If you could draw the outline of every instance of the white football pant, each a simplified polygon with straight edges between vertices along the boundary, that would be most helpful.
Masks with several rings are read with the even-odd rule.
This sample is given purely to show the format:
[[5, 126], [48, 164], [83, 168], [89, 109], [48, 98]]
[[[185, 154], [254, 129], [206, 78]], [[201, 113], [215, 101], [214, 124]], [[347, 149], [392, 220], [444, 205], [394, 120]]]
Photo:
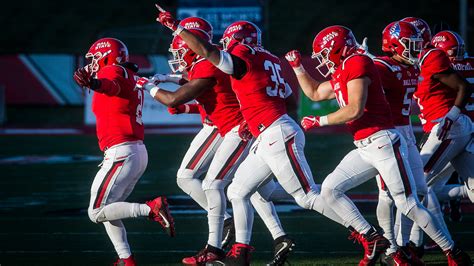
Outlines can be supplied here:
[[[423, 145], [420, 154], [423, 162], [425, 178], [427, 182], [428, 186], [436, 188], [438, 183], [440, 185], [447, 180], [449, 172], [448, 163], [451, 163], [454, 168], [463, 179], [468, 197], [474, 202], [474, 147], [472, 133], [474, 127], [469, 117], [462, 114], [452, 126], [447, 139], [442, 141], [437, 138], [436, 134], [439, 124], [434, 126]], [[438, 200], [433, 189], [430, 189], [428, 196], [425, 198], [426, 206], [443, 226], [447, 232], [447, 230]], [[411, 235], [410, 240], [420, 247], [422, 239], [419, 227], [414, 226]]]
[[333, 172], [322, 183], [321, 193], [328, 205], [341, 216], [341, 218], [358, 232], [364, 234], [372, 227], [363, 217], [355, 205], [344, 193], [357, 186], [380, 174], [394, 201], [395, 205], [402, 213], [422, 226], [426, 233], [444, 250], [452, 248], [454, 244], [448, 235], [444, 234], [439, 225], [425, 208], [421, 205], [416, 196], [416, 189], [412, 173], [408, 162], [407, 145], [404, 138], [401, 138], [397, 130], [382, 130], [364, 139], [353, 142], [358, 148], [347, 154]]
[[95, 223], [103, 223], [110, 238], [120, 258], [128, 258], [131, 254], [126, 235], [126, 231], [121, 219], [142, 216], [149, 216], [150, 208], [145, 204], [123, 202], [131, 193], [135, 185], [145, 170], [148, 162], [148, 157], [146, 148], [142, 141], [136, 141], [134, 142], [128, 142], [116, 145], [106, 150], [104, 154], [104, 159], [99, 170], [94, 179], [91, 189], [91, 196], [88, 211], [89, 218]]
[[260, 134], [251, 147], [249, 154], [237, 169], [235, 176], [227, 191], [228, 197], [232, 204], [234, 212], [234, 219], [236, 230], [236, 242], [248, 244], [250, 243], [253, 221], [253, 211], [250, 205], [250, 199], [257, 189], [270, 181], [273, 173], [283, 188], [295, 199], [297, 204], [304, 208], [316, 210], [332, 219], [342, 222], [340, 218], [325, 205], [323, 200], [320, 199], [319, 191], [315, 184], [309, 167], [304, 155], [305, 136], [299, 126], [289, 116], [284, 115], [277, 120]]

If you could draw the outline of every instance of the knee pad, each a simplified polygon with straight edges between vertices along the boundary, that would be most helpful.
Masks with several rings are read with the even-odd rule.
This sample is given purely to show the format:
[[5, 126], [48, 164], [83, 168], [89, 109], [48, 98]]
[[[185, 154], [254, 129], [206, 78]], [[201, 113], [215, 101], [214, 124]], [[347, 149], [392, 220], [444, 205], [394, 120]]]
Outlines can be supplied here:
[[307, 193], [303, 193], [305, 192], [301, 190], [300, 190], [293, 193], [292, 194], [297, 204], [301, 207], [305, 209], [312, 209], [314, 204], [317, 199], [319, 195], [314, 191], [312, 190]]
[[180, 189], [186, 193], [189, 194], [188, 189], [189, 191], [189, 187], [188, 184], [194, 179], [190, 178], [182, 178], [178, 177], [177, 180], [177, 184]]
[[237, 184], [233, 183], [231, 183], [228, 188], [227, 190], [227, 194], [228, 200], [232, 202], [232, 200], [240, 198], [239, 199], [245, 198], [250, 199], [250, 197], [252, 193], [249, 189], [244, 188]]
[[395, 204], [398, 210], [399, 209], [402, 213], [402, 214], [406, 215], [418, 204], [421, 206], [416, 196], [412, 194], [408, 196], [406, 196], [403, 194], [404, 195], [400, 195], [394, 196], [394, 198]]
[[227, 185], [228, 185], [230, 181], [225, 180], [221, 180], [205, 178], [202, 182], [202, 187], [203, 191], [214, 189], [212, 190], [224, 190]]
[[332, 204], [335, 200], [336, 198], [340, 197], [345, 193], [342, 191], [327, 185], [323, 183], [322, 187], [321, 188], [321, 196], [323, 200], [329, 204]]
[[101, 223], [105, 221], [105, 216], [102, 211], [102, 208], [98, 208], [94, 209], [90, 208], [88, 210], [88, 214], [89, 218], [92, 222], [98, 224], [96, 223]]

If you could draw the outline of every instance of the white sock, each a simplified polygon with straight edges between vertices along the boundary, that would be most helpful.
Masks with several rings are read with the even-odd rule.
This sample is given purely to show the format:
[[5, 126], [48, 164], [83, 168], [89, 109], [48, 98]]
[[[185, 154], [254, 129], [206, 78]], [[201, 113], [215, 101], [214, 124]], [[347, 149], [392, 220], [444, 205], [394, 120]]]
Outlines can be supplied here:
[[132, 218], [142, 216], [148, 216], [150, 211], [150, 207], [145, 204], [134, 203], [124, 202], [115, 202], [108, 205], [104, 206], [98, 215], [98, 220], [99, 222], [119, 220], [127, 218]]
[[105, 227], [107, 233], [110, 239], [113, 244], [116, 251], [120, 259], [121, 258], [127, 258], [131, 256], [131, 252], [130, 247], [127, 240], [126, 230], [121, 220], [117, 220], [115, 221], [105, 222], [103, 223]]
[[318, 212], [324, 216], [335, 222], [336, 222], [343, 226], [347, 228], [349, 227], [349, 223], [348, 225], [324, 200], [320, 194], [319, 194], [314, 201], [312, 207], [312, 209]]
[[250, 199], [240, 198], [235, 198], [231, 200], [234, 213], [234, 221], [236, 233], [236, 242], [246, 244], [250, 244], [253, 223], [254, 217], [254, 210], [250, 203]]
[[397, 232], [397, 244], [400, 246], [406, 246], [410, 240], [412, 229], [414, 222], [406, 216], [402, 214], [397, 209], [397, 216], [400, 215], [400, 224]]
[[222, 234], [224, 222], [224, 215], [226, 208], [226, 199], [225, 194], [223, 190], [214, 189], [210, 189], [205, 191], [206, 196], [208, 201], [208, 223], [209, 229], [208, 244], [217, 248], [221, 248], [222, 240]]
[[200, 179], [194, 178], [177, 178], [177, 183], [180, 188], [205, 210], [207, 210], [207, 199], [205, 193], [202, 188], [202, 182]]
[[379, 195], [379, 198], [376, 210], [376, 214], [379, 225], [384, 231], [384, 237], [390, 242], [390, 246], [385, 252], [387, 255], [395, 252], [398, 247], [395, 241], [394, 230], [393, 200], [385, 196]]
[[274, 240], [275, 239], [286, 234], [283, 229], [277, 213], [273, 204], [273, 203], [268, 201], [263, 198], [257, 192], [252, 195], [250, 199], [253, 206], [256, 211], [265, 224], [267, 228], [270, 232]]
[[433, 190], [429, 189], [428, 188], [428, 193], [426, 197], [427, 203], [426, 207], [428, 210], [437, 221], [441, 227], [444, 233], [450, 236], [450, 234], [446, 224], [441, 210], [441, 206], [439, 205], [439, 201], [436, 196]]
[[416, 204], [408, 213], [407, 216], [419, 225], [424, 232], [434, 241], [438, 244], [443, 251], [450, 249], [455, 245], [449, 234], [443, 231], [443, 229], [436, 218], [435, 219], [426, 208], [420, 204]]

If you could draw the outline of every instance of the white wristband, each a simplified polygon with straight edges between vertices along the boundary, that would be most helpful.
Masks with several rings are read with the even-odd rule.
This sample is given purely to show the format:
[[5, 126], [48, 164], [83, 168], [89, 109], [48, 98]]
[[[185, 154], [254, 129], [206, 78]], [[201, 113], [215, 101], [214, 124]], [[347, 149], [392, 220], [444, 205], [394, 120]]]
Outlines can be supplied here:
[[185, 28], [183, 26], [179, 25], [178, 24], [177, 28], [173, 33], [174, 36], [179, 35]]
[[328, 125], [328, 117], [327, 115], [325, 116], [321, 116], [319, 120], [320, 126], [324, 126]]
[[184, 113], [189, 113], [190, 109], [190, 108], [188, 104], [184, 104], [185, 109]]
[[157, 93], [160, 89], [160, 88], [156, 86], [152, 88], [152, 90], [151, 88], [149, 92], [152, 97], [154, 98]]
[[293, 68], [294, 71], [296, 75], [300, 75], [306, 73], [306, 71], [303, 66], [303, 65], [298, 66], [300, 67]]

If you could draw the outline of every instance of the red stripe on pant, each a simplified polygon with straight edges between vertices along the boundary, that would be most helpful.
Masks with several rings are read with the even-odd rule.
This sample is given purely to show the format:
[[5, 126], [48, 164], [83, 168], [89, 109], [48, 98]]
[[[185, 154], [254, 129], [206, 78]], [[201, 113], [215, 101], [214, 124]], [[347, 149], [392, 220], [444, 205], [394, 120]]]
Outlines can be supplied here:
[[424, 167], [424, 171], [425, 173], [429, 173], [442, 155], [449, 145], [451, 141], [451, 139], [447, 139], [443, 141], [442, 141], [438, 148], [437, 148], [428, 161]]
[[298, 161], [293, 149], [293, 145], [295, 142], [295, 137], [291, 137], [285, 144], [286, 152], [291, 164], [293, 171], [295, 174], [300, 184], [306, 193], [310, 191], [311, 189], [307, 179]]
[[193, 170], [196, 166], [207, 150], [213, 141], [214, 141], [218, 134], [217, 129], [218, 128], [214, 128], [210, 135], [208, 136], [201, 146], [194, 155], [188, 164], [187, 163], [186, 169], [188, 169]]
[[379, 177], [381, 185], [381, 190], [386, 191], [387, 191], [387, 188], [385, 183], [381, 175], [379, 173]]
[[393, 148], [397, 162], [399, 171], [402, 179], [402, 182], [404, 187], [405, 195], [409, 197], [412, 193], [408, 175], [400, 151], [400, 138], [399, 140], [393, 144]]
[[120, 160], [122, 161], [118, 161], [114, 162], [111, 168], [107, 173], [100, 186], [98, 192], [98, 194], [94, 203], [94, 209], [99, 208], [104, 197], [111, 180], [114, 175], [119, 167], [122, 166], [125, 160]]
[[219, 172], [215, 179], [219, 180], [223, 180], [225, 176], [239, 158], [245, 149], [248, 142], [241, 141], [238, 145], [236, 149], [233, 151], [231, 155], [224, 164], [222, 168]]

